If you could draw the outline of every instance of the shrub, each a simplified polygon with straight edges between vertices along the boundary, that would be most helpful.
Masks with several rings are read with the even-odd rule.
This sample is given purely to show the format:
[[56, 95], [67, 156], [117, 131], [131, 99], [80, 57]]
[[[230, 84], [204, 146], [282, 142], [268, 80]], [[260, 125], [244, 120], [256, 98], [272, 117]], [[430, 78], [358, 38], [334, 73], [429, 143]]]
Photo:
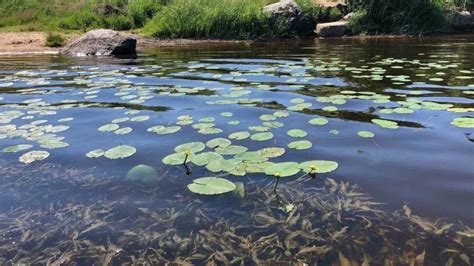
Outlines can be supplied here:
[[57, 33], [50, 32], [47, 34], [46, 41], [46, 46], [51, 47], [59, 47], [64, 46], [66, 40], [63, 37], [63, 36]]

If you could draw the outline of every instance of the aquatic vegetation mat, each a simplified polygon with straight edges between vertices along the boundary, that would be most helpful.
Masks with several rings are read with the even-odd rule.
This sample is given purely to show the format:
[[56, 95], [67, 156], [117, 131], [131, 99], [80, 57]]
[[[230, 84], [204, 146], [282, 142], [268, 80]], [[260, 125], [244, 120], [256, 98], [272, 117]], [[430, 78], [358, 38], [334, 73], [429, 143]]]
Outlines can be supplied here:
[[[20, 165], [6, 166], [2, 165], [0, 190], [14, 190], [13, 196], [22, 199], [22, 203], [1, 213], [0, 234], [1, 263], [118, 263], [162, 263], [199, 264], [206, 263], [229, 264], [263, 264], [275, 262], [300, 263], [356, 263], [364, 265], [390, 263], [398, 265], [429, 264], [467, 265], [474, 257], [474, 230], [460, 223], [448, 223], [442, 220], [430, 221], [417, 216], [405, 205], [402, 210], [395, 212], [380, 211], [378, 204], [356, 186], [329, 178], [301, 178], [281, 186], [277, 194], [269, 187], [250, 182], [238, 192], [219, 196], [218, 201], [210, 200], [205, 196], [196, 198], [191, 192], [178, 195], [168, 194], [166, 186], [174, 183], [160, 178], [153, 187], [135, 185], [109, 177], [98, 176], [95, 170], [66, 168], [58, 165], [48, 164], [24, 171]], [[210, 184], [210, 191], [230, 188], [231, 183], [215, 182], [217, 178], [194, 180], [193, 184]], [[43, 187], [55, 188], [44, 194], [35, 193]], [[174, 204], [167, 206], [158, 206], [153, 203], [158, 200]], [[57, 199], [66, 195], [66, 199], [57, 205]], [[303, 190], [310, 182], [312, 188]], [[81, 198], [89, 194], [87, 202]], [[18, 178], [18, 173], [27, 174]], [[153, 195], [161, 195], [160, 200]], [[109, 194], [104, 198], [102, 192]]]

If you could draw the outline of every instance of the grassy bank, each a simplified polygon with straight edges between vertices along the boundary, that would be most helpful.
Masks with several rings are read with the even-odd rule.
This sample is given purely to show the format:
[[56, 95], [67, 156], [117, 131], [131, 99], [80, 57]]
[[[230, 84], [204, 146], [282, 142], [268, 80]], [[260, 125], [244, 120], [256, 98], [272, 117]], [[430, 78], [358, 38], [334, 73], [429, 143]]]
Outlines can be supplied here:
[[[117, 30], [127, 30], [136, 29], [146, 34], [164, 38], [258, 39], [264, 38], [304, 36], [312, 33], [316, 23], [338, 20], [342, 16], [337, 9], [326, 9], [316, 4], [314, 0], [296, 0], [306, 14], [304, 30], [297, 31], [288, 28], [285, 24], [271, 19], [261, 11], [264, 6], [275, 2], [278, 0], [75, 0], [2, 0], [0, 4], [0, 30], [31, 31], [84, 31], [96, 28], [109, 28]], [[373, 34], [415, 34], [434, 33], [447, 30], [448, 21], [448, 11], [457, 8], [472, 8], [474, 0], [348, 0], [349, 8], [356, 13], [351, 22], [351, 31], [356, 34], [362, 33]]]

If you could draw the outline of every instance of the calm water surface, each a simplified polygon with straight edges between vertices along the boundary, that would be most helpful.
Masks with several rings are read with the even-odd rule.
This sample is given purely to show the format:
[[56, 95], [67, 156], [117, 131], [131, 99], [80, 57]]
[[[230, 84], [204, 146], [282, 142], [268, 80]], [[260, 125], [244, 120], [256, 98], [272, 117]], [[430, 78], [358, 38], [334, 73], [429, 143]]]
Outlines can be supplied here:
[[[338, 169], [319, 175], [300, 189], [309, 193], [325, 178], [348, 182], [384, 205], [377, 206], [384, 211], [400, 210], [406, 203], [415, 214], [430, 219], [444, 218], [448, 221], [474, 226], [474, 132], [472, 120], [474, 116], [474, 35], [418, 38], [325, 40], [209, 46], [162, 48], [141, 53], [134, 59], [77, 59], [54, 56], [0, 57], [0, 149], [8, 149], [0, 153], [1, 180], [0, 191], [0, 217], [16, 218], [22, 216], [20, 210], [32, 212], [63, 207], [85, 206], [109, 200], [125, 202], [126, 206], [114, 215], [137, 216], [137, 205], [153, 209], [170, 208], [176, 211], [184, 211], [186, 205], [174, 203], [177, 199], [222, 204], [221, 209], [229, 209], [237, 203], [224, 197], [204, 197], [191, 193], [186, 187], [194, 178], [220, 175], [234, 182], [243, 182], [248, 192], [257, 187], [268, 187], [275, 179], [262, 173], [214, 173], [201, 166], [187, 164], [193, 174], [187, 176], [185, 167], [162, 164], [162, 158], [173, 153], [176, 146], [190, 142], [204, 142], [217, 137], [227, 138], [231, 133], [245, 131], [254, 134], [264, 130], [274, 135], [267, 141], [232, 140], [232, 144], [246, 147], [251, 151], [272, 147], [285, 147], [285, 155], [269, 159], [273, 162], [328, 160], [338, 162]], [[85, 154], [98, 149], [107, 150], [120, 145], [133, 146], [137, 152], [124, 159], [90, 158]], [[158, 173], [158, 179], [147, 183], [125, 179], [127, 172], [138, 163], [152, 166]], [[17, 246], [21, 234], [1, 233], [4, 250]], [[312, 144], [310, 149], [298, 150], [287, 148], [289, 142], [308, 139]], [[32, 151], [48, 151], [48, 158], [31, 162], [26, 154]], [[26, 246], [21, 254], [9, 252], [7, 258], [17, 261], [36, 249]], [[47, 222], [31, 222], [29, 229], [46, 232]], [[389, 120], [397, 123], [392, 129], [375, 124], [373, 119]], [[158, 134], [151, 129], [156, 126], [174, 127], [171, 134]], [[308, 135], [296, 138], [287, 135], [289, 129], [303, 129]], [[281, 179], [281, 185], [297, 180], [302, 173]], [[328, 122], [313, 126], [308, 122], [314, 118], [324, 118]], [[64, 221], [74, 227], [74, 221], [84, 219], [85, 213]], [[358, 136], [358, 131], [371, 131], [374, 135], [371, 139]], [[286, 110], [290, 114], [286, 117], [264, 116]], [[456, 126], [456, 118], [468, 118], [464, 127]], [[102, 125], [117, 124], [105, 132], [98, 130]], [[129, 222], [127, 230], [138, 230], [138, 223]], [[233, 212], [227, 212], [220, 218], [233, 219]], [[113, 186], [124, 187], [129, 190], [117, 192]], [[22, 148], [7, 148], [19, 144], [27, 144]], [[281, 122], [275, 127], [269, 127], [269, 122]]]

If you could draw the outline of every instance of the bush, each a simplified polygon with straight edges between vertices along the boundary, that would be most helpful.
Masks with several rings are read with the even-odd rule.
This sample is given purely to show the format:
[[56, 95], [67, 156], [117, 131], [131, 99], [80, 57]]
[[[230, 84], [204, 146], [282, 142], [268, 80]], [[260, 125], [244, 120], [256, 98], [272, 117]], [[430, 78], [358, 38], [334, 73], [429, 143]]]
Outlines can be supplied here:
[[46, 41], [46, 46], [51, 47], [59, 47], [64, 46], [66, 40], [63, 37], [63, 36], [57, 33], [50, 32], [47, 34]]
[[351, 0], [349, 6], [358, 10], [350, 23], [350, 27], [353, 32], [357, 34], [361, 33], [376, 34], [422, 34], [434, 32], [438, 32], [447, 26], [446, 12], [447, 9], [444, 0], [358, 0]]

